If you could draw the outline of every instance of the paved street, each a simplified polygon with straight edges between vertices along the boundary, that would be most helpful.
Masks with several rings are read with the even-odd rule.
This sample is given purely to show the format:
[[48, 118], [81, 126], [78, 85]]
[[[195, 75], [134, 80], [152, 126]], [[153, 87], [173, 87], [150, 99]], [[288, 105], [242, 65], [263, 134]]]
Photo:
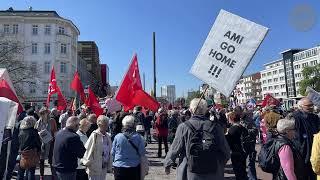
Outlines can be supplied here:
[[[157, 158], [157, 144], [149, 144], [147, 147], [148, 154], [147, 155], [150, 162], [150, 168], [149, 175], [146, 176], [145, 180], [175, 180], [175, 172], [173, 169], [170, 175], [166, 175], [162, 164], [163, 158]], [[233, 173], [231, 162], [229, 161], [225, 169], [225, 179], [231, 180], [236, 179], [233, 177], [235, 177]], [[257, 166], [257, 171], [259, 179], [268, 180], [273, 178], [269, 174], [263, 173]], [[46, 177], [44, 178], [47, 180], [51, 180], [50, 175], [51, 175], [49, 167], [47, 166], [45, 170]], [[113, 178], [112, 174], [108, 174], [108, 180], [113, 180]], [[39, 175], [39, 169], [38, 168], [35, 175]], [[165, 154], [164, 151], [163, 154]], [[257, 148], [258, 150], [258, 145]]]

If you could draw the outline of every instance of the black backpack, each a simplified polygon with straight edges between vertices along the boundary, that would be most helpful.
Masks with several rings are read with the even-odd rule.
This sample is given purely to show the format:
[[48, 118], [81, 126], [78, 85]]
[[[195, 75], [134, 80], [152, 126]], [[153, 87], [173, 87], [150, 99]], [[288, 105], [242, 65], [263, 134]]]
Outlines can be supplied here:
[[196, 129], [189, 120], [189, 121], [184, 122], [186, 126], [190, 128], [192, 132], [189, 138], [189, 144], [187, 147], [187, 155], [188, 163], [187, 161], [189, 171], [193, 173], [202, 174], [215, 173], [217, 169], [218, 159], [219, 155], [218, 150], [219, 146], [216, 140], [216, 123], [208, 120], [204, 121], [201, 121], [201, 125], [199, 129]]
[[248, 154], [254, 151], [255, 151], [255, 143], [256, 139], [252, 135], [246, 127], [240, 124], [235, 124], [238, 125], [241, 129], [241, 137], [240, 135], [241, 149], [247, 154]]
[[258, 162], [261, 169], [265, 172], [274, 174], [278, 173], [278, 172], [280, 168], [280, 160], [278, 156], [278, 152], [280, 144], [275, 138], [270, 138], [266, 143], [262, 145], [261, 149], [258, 155]]

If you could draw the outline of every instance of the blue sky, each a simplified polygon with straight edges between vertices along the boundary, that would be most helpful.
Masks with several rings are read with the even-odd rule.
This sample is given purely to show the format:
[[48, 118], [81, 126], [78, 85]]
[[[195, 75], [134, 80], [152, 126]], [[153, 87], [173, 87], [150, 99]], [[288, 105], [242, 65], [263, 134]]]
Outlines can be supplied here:
[[[11, 6], [17, 10], [26, 10], [30, 5], [35, 10], [55, 10], [61, 16], [73, 21], [80, 30], [79, 40], [95, 40], [99, 48], [101, 62], [108, 64], [110, 71], [110, 79], [111, 85], [119, 85], [134, 52], [138, 54], [141, 78], [143, 71], [146, 75], [146, 90], [150, 91], [153, 86], [152, 51], [152, 32], [156, 31], [157, 83], [157, 94], [160, 95], [159, 87], [168, 84], [175, 84], [178, 97], [186, 94], [189, 89], [197, 89], [202, 82], [188, 73], [220, 9], [224, 9], [250, 20], [270, 28], [268, 35], [258, 50], [245, 73], [246, 74], [262, 70], [264, 64], [280, 57], [279, 52], [292, 48], [309, 48], [320, 44], [320, 1], [274, 0], [257, 1], [250, 0], [146, 0], [29, 0], [0, 0], [1, 9], [6, 10]], [[302, 4], [312, 7], [316, 20], [315, 24], [306, 31], [302, 32], [295, 29], [289, 21], [294, 8]]]

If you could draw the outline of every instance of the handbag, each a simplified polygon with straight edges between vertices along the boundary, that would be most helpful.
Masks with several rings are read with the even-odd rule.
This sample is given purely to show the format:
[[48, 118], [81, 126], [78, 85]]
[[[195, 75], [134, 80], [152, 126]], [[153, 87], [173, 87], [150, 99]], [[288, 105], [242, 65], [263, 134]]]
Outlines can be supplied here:
[[32, 150], [27, 150], [21, 151], [21, 155], [20, 158], [21, 156], [20, 163], [20, 167], [23, 169], [29, 169], [37, 166], [40, 160], [40, 155], [37, 151], [37, 149], [30, 149]]
[[141, 156], [136, 145], [130, 140], [130, 137], [129, 137], [125, 135], [124, 135], [127, 139], [128, 141], [132, 146], [133, 147], [140, 158], [140, 169], [141, 175], [143, 178], [141, 179], [144, 179], [144, 176], [148, 174], [149, 168], [149, 163], [148, 158], [144, 155], [145, 156]]

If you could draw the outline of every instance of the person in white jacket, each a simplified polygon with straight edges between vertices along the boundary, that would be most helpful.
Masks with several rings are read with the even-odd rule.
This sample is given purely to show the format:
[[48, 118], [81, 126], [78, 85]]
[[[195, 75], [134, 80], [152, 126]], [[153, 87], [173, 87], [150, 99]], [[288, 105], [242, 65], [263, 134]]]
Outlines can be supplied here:
[[[86, 134], [91, 124], [90, 123], [86, 118], [82, 118], [84, 119], [81, 119], [79, 128], [77, 132], [76, 132], [80, 137], [80, 139], [85, 146], [86, 141], [87, 143], [88, 138]], [[86, 167], [80, 163], [80, 159], [78, 159], [77, 176], [77, 180], [88, 180], [88, 174], [86, 172]]]
[[86, 172], [88, 173], [89, 179], [90, 180], [106, 180], [108, 176], [106, 176], [108, 171], [111, 171], [112, 167], [112, 156], [110, 155], [112, 144], [110, 136], [107, 134], [108, 126], [109, 119], [106, 116], [100, 115], [97, 120], [98, 129], [94, 131], [93, 132], [90, 136], [85, 145], [86, 151], [81, 163], [87, 167]]

